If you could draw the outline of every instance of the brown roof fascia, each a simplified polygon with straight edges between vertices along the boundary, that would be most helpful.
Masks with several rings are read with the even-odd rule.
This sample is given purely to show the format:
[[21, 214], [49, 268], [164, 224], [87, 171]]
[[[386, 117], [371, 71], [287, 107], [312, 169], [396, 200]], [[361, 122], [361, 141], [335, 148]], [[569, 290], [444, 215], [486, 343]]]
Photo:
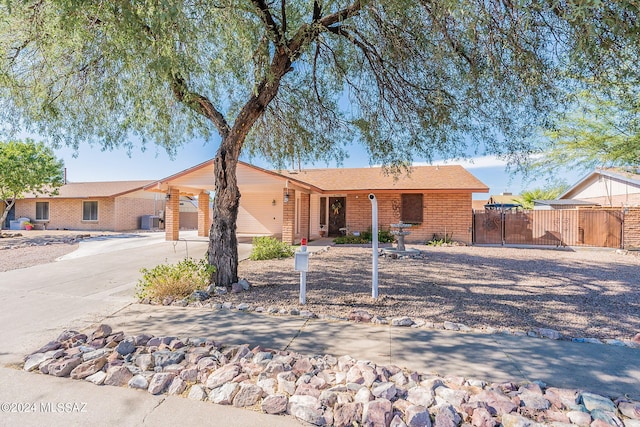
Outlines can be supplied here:
[[454, 193], [460, 193], [464, 194], [471, 193], [489, 193], [489, 188], [455, 189], [408, 189], [396, 188], [394, 189], [371, 189], [349, 190], [322, 190], [321, 194], [357, 194], [370, 193], [379, 194], [395, 193], [412, 194], [445, 193], [449, 194]]

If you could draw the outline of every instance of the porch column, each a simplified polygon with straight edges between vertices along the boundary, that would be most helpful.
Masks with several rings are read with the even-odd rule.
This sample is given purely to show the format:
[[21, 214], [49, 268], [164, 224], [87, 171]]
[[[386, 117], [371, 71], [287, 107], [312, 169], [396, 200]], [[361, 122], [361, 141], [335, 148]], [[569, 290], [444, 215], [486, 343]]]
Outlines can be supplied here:
[[208, 192], [201, 191], [198, 196], [198, 236], [207, 237], [209, 236], [210, 227], [209, 206], [210, 197]]
[[169, 198], [166, 202], [165, 207], [165, 240], [170, 241], [175, 241], [179, 240], [179, 230], [180, 226], [179, 221], [180, 194], [178, 189], [174, 188], [170, 188], [167, 194]]
[[300, 237], [308, 240], [310, 236], [310, 194], [306, 193], [300, 193]]
[[[295, 230], [295, 190], [287, 189], [283, 189], [283, 212], [282, 235], [282, 242], [290, 244], [294, 244]], [[284, 201], [287, 196], [285, 195], [288, 194], [288, 201]]]

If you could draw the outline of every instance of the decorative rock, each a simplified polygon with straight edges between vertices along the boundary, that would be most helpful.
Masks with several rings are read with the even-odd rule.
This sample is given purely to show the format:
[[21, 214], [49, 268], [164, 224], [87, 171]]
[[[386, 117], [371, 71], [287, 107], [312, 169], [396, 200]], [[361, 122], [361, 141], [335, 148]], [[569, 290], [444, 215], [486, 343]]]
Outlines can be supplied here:
[[406, 410], [405, 416], [406, 422], [407, 427], [431, 427], [432, 423], [431, 422], [430, 415], [427, 408], [417, 405], [410, 405]]
[[372, 317], [369, 313], [363, 310], [355, 310], [351, 312], [350, 312], [348, 316], [348, 319], [352, 321], [358, 322], [362, 322], [366, 323], [370, 322], [370, 321]]
[[171, 383], [167, 391], [169, 395], [179, 395], [183, 393], [186, 389], [187, 388], [187, 384], [185, 380], [180, 377], [175, 377]]
[[581, 402], [589, 412], [591, 412], [596, 409], [598, 409], [610, 412], [615, 412], [617, 408], [613, 402], [609, 399], [605, 397], [592, 393], [586, 392], [580, 393]]
[[417, 386], [409, 389], [407, 395], [406, 400], [415, 405], [420, 406], [427, 407], [431, 406], [434, 402], [434, 398], [431, 390], [425, 388], [421, 386]]
[[566, 414], [572, 424], [575, 424], [582, 427], [590, 426], [592, 419], [590, 414], [586, 412], [580, 411], [571, 411]]
[[401, 326], [406, 327], [410, 326], [414, 323], [412, 319], [406, 316], [398, 318], [393, 318], [391, 322], [392, 326]]
[[222, 308], [229, 309], [233, 308], [233, 303], [227, 301], [222, 304]]
[[161, 372], [153, 375], [148, 387], [147, 391], [151, 394], [156, 395], [164, 392], [171, 383], [175, 377], [175, 374], [170, 372]]
[[190, 295], [190, 299], [192, 299], [198, 301], [203, 301], [209, 298], [211, 296], [206, 291], [200, 290], [196, 290]]
[[261, 409], [265, 412], [269, 414], [280, 414], [286, 412], [288, 403], [288, 399], [287, 396], [280, 394], [274, 394], [266, 397], [263, 401], [261, 405]]
[[516, 414], [504, 414], [502, 417], [502, 427], [528, 427], [535, 423], [533, 421]]
[[493, 418], [488, 410], [484, 408], [477, 408], [473, 410], [472, 418], [471, 422], [474, 427], [494, 427], [498, 422]]
[[270, 306], [267, 310], [267, 312], [271, 314], [275, 314], [279, 312], [279, 310], [278, 308], [274, 306]]
[[266, 378], [264, 379], [258, 380], [256, 384], [263, 390], [264, 394], [268, 395], [272, 395], [276, 393], [277, 387], [277, 380], [273, 378]]
[[547, 410], [551, 406], [549, 401], [539, 394], [531, 392], [526, 392], [519, 395], [521, 401], [525, 407], [536, 410]]
[[346, 403], [335, 408], [334, 413], [334, 427], [346, 427], [356, 425], [362, 418], [363, 407], [362, 403]]
[[640, 402], [619, 402], [618, 407], [619, 411], [625, 416], [632, 419], [640, 420]]
[[393, 418], [390, 423], [389, 427], [407, 427], [407, 425], [402, 419], [399, 414], [395, 414]]
[[38, 367], [43, 362], [48, 359], [51, 359], [45, 354], [47, 353], [35, 353], [31, 355], [30, 355], [25, 362], [23, 368], [23, 370], [28, 371], [30, 371]]
[[577, 391], [568, 389], [562, 389], [550, 387], [545, 391], [544, 395], [546, 399], [550, 402], [552, 406], [559, 409], [563, 409], [570, 408], [574, 406], [578, 403], [578, 395]]
[[69, 375], [71, 371], [82, 363], [82, 359], [79, 357], [70, 357], [72, 358], [67, 358], [54, 362], [48, 366], [48, 374], [59, 377], [65, 377]]
[[238, 283], [232, 283], [231, 288], [231, 293], [241, 293], [243, 290], [243, 286]]
[[84, 379], [96, 385], [102, 385], [104, 382], [106, 378], [107, 374], [103, 371], [99, 371], [94, 374], [89, 376]]
[[72, 370], [70, 374], [71, 378], [76, 379], [83, 379], [89, 376], [94, 374], [102, 369], [107, 362], [107, 356], [102, 356], [102, 357], [90, 360], [86, 362], [82, 363]]
[[591, 413], [592, 418], [596, 421], [599, 420], [604, 422], [608, 426], [623, 427], [622, 421], [612, 412], [607, 411], [600, 409], [594, 409]]
[[517, 406], [513, 403], [509, 397], [495, 390], [486, 390], [476, 395], [472, 396], [469, 400], [470, 403], [480, 402], [484, 402], [491, 413], [494, 414], [501, 415], [510, 413], [516, 410]]
[[435, 389], [436, 402], [441, 401], [440, 403], [444, 403], [456, 406], [459, 406], [466, 402], [469, 398], [468, 393], [462, 390], [454, 390], [447, 387], [440, 386]]
[[392, 418], [392, 403], [386, 399], [380, 399], [366, 403], [363, 407], [362, 426], [365, 427], [389, 426]]
[[112, 333], [112, 329], [109, 325], [103, 324], [101, 324], [94, 330], [90, 336], [91, 341], [96, 339], [105, 338], [111, 334]]
[[133, 338], [127, 338], [127, 339], [120, 341], [115, 348], [115, 352], [116, 350], [120, 355], [125, 356], [129, 354], [134, 352], [136, 348]]
[[242, 278], [238, 282], [244, 291], [248, 291], [250, 288], [251, 287], [250, 282], [246, 279]]
[[395, 384], [391, 382], [387, 382], [379, 385], [375, 387], [372, 391], [373, 396], [379, 398], [383, 398], [389, 400], [393, 400], [396, 394], [397, 390]]
[[215, 389], [210, 392], [209, 396], [209, 400], [217, 404], [229, 405], [232, 403], [233, 399], [239, 388], [238, 383], [227, 383], [220, 387]]
[[248, 310], [250, 307], [250, 305], [246, 303], [241, 303], [236, 306], [236, 308], [237, 310], [244, 311]]
[[185, 353], [181, 351], [176, 351], [160, 350], [153, 353], [153, 366], [158, 367], [163, 367], [169, 365], [175, 364], [179, 364], [185, 357]]
[[106, 385], [118, 386], [122, 386], [126, 385], [133, 375], [129, 369], [124, 366], [114, 366], [107, 369], [106, 376], [104, 383]]
[[294, 395], [289, 398], [287, 409], [287, 413], [303, 421], [316, 425], [325, 425], [324, 413], [318, 399], [312, 396], [304, 396]]
[[207, 398], [207, 394], [205, 390], [201, 385], [195, 384], [191, 387], [191, 388], [187, 396], [190, 399], [197, 400], [201, 401], [206, 399]]
[[137, 389], [147, 389], [149, 385], [149, 382], [146, 377], [140, 374], [136, 375], [135, 375], [128, 381], [128, 385], [130, 388]]
[[449, 321], [445, 321], [444, 323], [443, 321], [443, 328], [446, 330], [459, 331], [460, 329], [458, 325], [458, 324]]
[[[435, 427], [457, 427], [463, 419], [460, 416], [456, 411], [453, 406], [449, 405], [444, 405], [439, 408], [435, 418]], [[427, 418], [429, 413], [425, 410]], [[413, 424], [409, 423], [410, 427]]]
[[291, 372], [282, 372], [277, 374], [278, 392], [281, 393], [285, 393], [291, 395], [295, 393], [296, 386], [295, 383], [295, 375]]
[[236, 394], [233, 400], [233, 406], [238, 407], [244, 407], [251, 406], [255, 405], [262, 396], [263, 392], [262, 388], [254, 384], [250, 383], [240, 383], [240, 390]]
[[354, 401], [357, 402], [365, 404], [375, 399], [374, 398], [374, 397], [369, 389], [363, 386], [356, 392], [356, 393], [354, 397]]
[[536, 328], [535, 330], [539, 335], [540, 337], [544, 338], [548, 338], [554, 340], [558, 340], [562, 338], [562, 337], [561, 333], [557, 331], [552, 329], [542, 328]]
[[300, 311], [296, 308], [292, 308], [289, 312], [290, 315], [296, 316], [300, 314]]

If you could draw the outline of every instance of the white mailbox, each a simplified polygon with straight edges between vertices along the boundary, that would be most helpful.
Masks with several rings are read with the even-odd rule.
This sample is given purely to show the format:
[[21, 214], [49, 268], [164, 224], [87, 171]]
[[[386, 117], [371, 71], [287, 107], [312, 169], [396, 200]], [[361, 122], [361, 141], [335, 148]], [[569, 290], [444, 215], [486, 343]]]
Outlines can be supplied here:
[[309, 270], [309, 253], [307, 252], [296, 252], [294, 258], [294, 270], [297, 271], [304, 272], [308, 272]]

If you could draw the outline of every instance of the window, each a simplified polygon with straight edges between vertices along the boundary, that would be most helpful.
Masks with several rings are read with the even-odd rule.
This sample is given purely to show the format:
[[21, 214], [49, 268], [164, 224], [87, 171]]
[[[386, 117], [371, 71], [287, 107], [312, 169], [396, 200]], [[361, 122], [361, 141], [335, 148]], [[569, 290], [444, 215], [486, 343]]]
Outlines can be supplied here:
[[87, 202], [83, 202], [83, 221], [98, 221], [98, 201], [89, 201]]
[[405, 223], [419, 224], [423, 222], [423, 194], [401, 194], [401, 200], [402, 204], [401, 213], [401, 220]]
[[35, 220], [38, 221], [48, 221], [49, 219], [49, 202], [36, 202], [36, 211]]

